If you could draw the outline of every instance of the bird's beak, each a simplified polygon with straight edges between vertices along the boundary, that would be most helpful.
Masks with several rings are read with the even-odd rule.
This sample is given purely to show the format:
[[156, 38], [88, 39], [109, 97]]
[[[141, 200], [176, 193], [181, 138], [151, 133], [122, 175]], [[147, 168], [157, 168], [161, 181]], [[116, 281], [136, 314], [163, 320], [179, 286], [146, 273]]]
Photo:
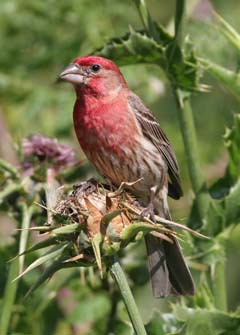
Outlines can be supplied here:
[[71, 83], [74, 85], [84, 84], [83, 83], [84, 81], [84, 77], [81, 70], [81, 67], [77, 64], [72, 63], [63, 70], [60, 74], [58, 79], [61, 81], [66, 81]]

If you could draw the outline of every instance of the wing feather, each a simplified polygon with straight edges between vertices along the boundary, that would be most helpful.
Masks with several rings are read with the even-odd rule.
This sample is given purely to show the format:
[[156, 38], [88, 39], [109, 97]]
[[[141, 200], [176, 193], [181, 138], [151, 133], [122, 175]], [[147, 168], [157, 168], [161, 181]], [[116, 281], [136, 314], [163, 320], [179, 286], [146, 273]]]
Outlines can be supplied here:
[[135, 113], [138, 122], [144, 135], [154, 144], [167, 163], [169, 176], [169, 186], [168, 188], [170, 196], [176, 199], [180, 198], [183, 194], [180, 180], [178, 163], [174, 152], [167, 137], [151, 112], [143, 103], [137, 95], [131, 93], [128, 98], [129, 105]]

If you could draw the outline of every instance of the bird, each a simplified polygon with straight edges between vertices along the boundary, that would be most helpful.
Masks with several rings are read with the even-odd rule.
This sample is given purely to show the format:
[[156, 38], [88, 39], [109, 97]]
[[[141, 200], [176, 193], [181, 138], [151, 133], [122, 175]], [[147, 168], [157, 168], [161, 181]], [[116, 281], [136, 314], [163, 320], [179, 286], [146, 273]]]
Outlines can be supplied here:
[[[77, 57], [60, 73], [59, 80], [71, 83], [76, 91], [76, 99], [73, 110], [73, 120], [75, 132], [81, 147], [90, 162], [95, 166], [99, 173], [118, 188], [123, 182], [128, 182], [129, 191], [136, 197], [144, 208], [143, 215], [152, 215], [157, 214], [164, 218], [171, 220], [167, 199], [167, 195], [178, 200], [183, 194], [180, 180], [178, 163], [174, 152], [167, 137], [152, 113], [137, 95], [130, 90], [125, 79], [118, 66], [109, 59], [92, 55]], [[162, 298], [170, 296], [193, 295], [195, 290], [192, 276], [184, 258], [180, 245], [175, 237], [171, 237], [172, 243], [147, 233], [145, 238], [152, 291], [155, 298]]]

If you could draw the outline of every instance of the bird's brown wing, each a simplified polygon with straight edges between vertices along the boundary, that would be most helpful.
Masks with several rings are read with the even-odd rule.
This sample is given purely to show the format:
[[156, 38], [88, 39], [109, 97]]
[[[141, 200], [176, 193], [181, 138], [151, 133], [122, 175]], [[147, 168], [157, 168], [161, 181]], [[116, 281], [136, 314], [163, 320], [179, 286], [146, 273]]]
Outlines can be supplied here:
[[135, 113], [138, 122], [145, 137], [147, 137], [157, 148], [167, 163], [169, 176], [170, 180], [169, 181], [168, 190], [169, 196], [175, 199], [179, 199], [183, 194], [181, 186], [180, 178], [179, 173], [179, 169], [175, 154], [173, 150], [167, 137], [151, 112], [143, 103], [137, 95], [131, 93], [128, 97], [128, 101], [130, 106]]

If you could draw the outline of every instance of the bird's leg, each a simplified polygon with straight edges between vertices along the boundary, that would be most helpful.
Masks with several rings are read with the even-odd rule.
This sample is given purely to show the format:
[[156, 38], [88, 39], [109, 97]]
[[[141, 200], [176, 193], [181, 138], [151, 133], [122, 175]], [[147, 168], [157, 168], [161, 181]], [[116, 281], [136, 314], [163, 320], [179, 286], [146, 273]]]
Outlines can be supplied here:
[[150, 200], [148, 206], [142, 211], [140, 215], [143, 217], [150, 217], [150, 218], [154, 223], [155, 221], [154, 204], [155, 196], [158, 190], [158, 187], [156, 186], [152, 187], [151, 186], [150, 193]]

